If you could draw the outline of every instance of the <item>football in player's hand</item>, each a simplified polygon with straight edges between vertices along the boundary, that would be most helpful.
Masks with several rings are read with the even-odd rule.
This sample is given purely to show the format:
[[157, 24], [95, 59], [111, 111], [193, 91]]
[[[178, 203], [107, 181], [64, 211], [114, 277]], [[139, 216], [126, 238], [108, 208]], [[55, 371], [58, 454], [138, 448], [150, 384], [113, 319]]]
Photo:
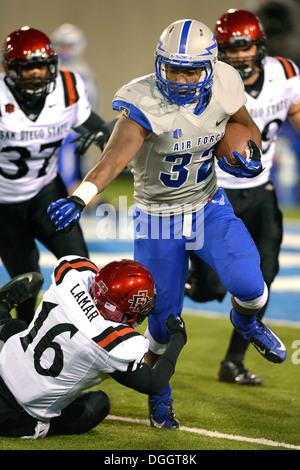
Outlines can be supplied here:
[[222, 158], [224, 155], [227, 159], [229, 164], [235, 166], [239, 164], [233, 155], [232, 152], [236, 151], [242, 155], [246, 160], [249, 160], [251, 154], [251, 150], [247, 142], [253, 138], [250, 131], [247, 127], [242, 124], [238, 123], [228, 123], [226, 126], [224, 135], [218, 143], [215, 148], [214, 153], [217, 159]]

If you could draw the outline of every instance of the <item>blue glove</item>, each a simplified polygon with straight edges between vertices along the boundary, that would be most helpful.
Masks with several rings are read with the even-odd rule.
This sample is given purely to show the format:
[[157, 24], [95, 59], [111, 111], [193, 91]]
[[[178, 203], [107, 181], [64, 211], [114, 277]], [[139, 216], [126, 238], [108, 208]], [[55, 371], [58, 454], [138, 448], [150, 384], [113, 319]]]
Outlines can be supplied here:
[[73, 229], [80, 219], [82, 210], [85, 208], [85, 204], [83, 200], [76, 196], [70, 196], [68, 197], [59, 199], [48, 206], [47, 212], [50, 216], [50, 219], [57, 225], [57, 229], [63, 233], [68, 233]]
[[252, 178], [260, 174], [263, 170], [261, 159], [261, 152], [258, 146], [250, 139], [249, 144], [251, 151], [250, 161], [248, 161], [237, 152], [235, 151], [231, 152], [239, 164], [238, 166], [232, 165], [228, 162], [227, 158], [224, 156], [218, 160], [218, 164], [221, 169], [226, 172], [236, 177], [240, 178], [244, 177], [248, 178]]

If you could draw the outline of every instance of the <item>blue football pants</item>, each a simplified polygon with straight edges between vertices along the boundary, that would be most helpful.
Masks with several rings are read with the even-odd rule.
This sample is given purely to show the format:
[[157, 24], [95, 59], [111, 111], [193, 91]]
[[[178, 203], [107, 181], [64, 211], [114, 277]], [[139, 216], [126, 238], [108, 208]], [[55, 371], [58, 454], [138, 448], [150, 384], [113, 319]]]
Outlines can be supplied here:
[[152, 216], [135, 207], [134, 214], [135, 220], [134, 259], [144, 265], [153, 275], [157, 291], [157, 305], [148, 320], [148, 328], [153, 339], [160, 344], [168, 344], [169, 338], [165, 325], [165, 321], [171, 313], [176, 316], [180, 315], [183, 307], [185, 284], [188, 270], [189, 256], [191, 249], [214, 269], [228, 292], [242, 301], [252, 300], [262, 295], [264, 291], [264, 281], [260, 267], [260, 257], [257, 249], [243, 222], [236, 217], [224, 191], [220, 188], [211, 201], [200, 211], [193, 213], [191, 225], [191, 237], [183, 236], [184, 219], [182, 215], [167, 217]]

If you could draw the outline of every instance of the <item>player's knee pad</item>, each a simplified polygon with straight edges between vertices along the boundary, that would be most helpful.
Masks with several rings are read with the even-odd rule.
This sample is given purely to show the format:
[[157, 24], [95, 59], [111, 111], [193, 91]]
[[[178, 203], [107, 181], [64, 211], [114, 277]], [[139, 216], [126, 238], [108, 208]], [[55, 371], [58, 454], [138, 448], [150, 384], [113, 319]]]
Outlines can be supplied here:
[[78, 417], [78, 433], [83, 433], [87, 432], [95, 427], [109, 414], [110, 410], [110, 402], [108, 396], [104, 392], [99, 390], [100, 391], [91, 391], [82, 393], [75, 401], [76, 402]]
[[108, 396], [103, 391], [97, 390], [99, 391], [90, 391], [81, 393], [70, 405], [63, 410], [60, 416], [51, 420], [48, 435], [59, 435], [80, 434], [88, 432], [99, 424], [110, 412], [110, 402]]
[[265, 282], [264, 285], [264, 290], [262, 295], [258, 297], [251, 300], [243, 301], [239, 300], [236, 296], [234, 298], [238, 305], [239, 305], [244, 308], [254, 310], [258, 310], [264, 307], [268, 299], [268, 288]]

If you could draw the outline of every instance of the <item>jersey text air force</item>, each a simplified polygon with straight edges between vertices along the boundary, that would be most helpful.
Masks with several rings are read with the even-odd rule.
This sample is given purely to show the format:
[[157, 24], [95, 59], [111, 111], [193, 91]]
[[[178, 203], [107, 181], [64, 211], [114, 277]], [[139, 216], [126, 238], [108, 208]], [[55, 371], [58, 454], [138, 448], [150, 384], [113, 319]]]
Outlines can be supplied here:
[[55, 90], [46, 97], [44, 107], [35, 121], [26, 116], [3, 79], [4, 75], [0, 81], [0, 203], [12, 203], [21, 202], [32, 198], [47, 184], [54, 179], [57, 173], [57, 151], [69, 133], [71, 128], [80, 126], [89, 117], [91, 109], [83, 81], [79, 75], [66, 71], [60, 71], [57, 77]]
[[0, 357], [0, 375], [5, 378], [5, 382], [16, 399], [29, 414], [43, 421], [56, 416], [82, 391], [100, 383], [111, 373], [117, 370], [121, 372], [133, 371], [142, 365], [144, 356], [149, 347], [149, 342], [145, 337], [130, 327], [108, 320], [98, 312], [90, 294], [90, 285], [98, 269], [90, 260], [76, 256], [68, 256], [59, 260], [52, 275], [52, 285], [45, 294], [32, 322], [27, 329], [9, 338], [4, 345]]
[[126, 85], [117, 92], [113, 102], [113, 108], [137, 122], [150, 132], [139, 151], [129, 165], [134, 177], [134, 197], [136, 205], [145, 211], [155, 214], [156, 206], [160, 206], [158, 211], [163, 215], [162, 206], [167, 205], [177, 208], [173, 212], [181, 212], [183, 207], [186, 213], [188, 205], [191, 211], [197, 210], [204, 206], [217, 190], [217, 184], [214, 166], [213, 149], [224, 133], [226, 124], [231, 115], [238, 111], [246, 102], [243, 83], [239, 75], [233, 67], [219, 61], [214, 68], [214, 80], [212, 88], [212, 96], [209, 104], [202, 114], [196, 115], [187, 108], [168, 102], [157, 88], [154, 74], [139, 78]]

